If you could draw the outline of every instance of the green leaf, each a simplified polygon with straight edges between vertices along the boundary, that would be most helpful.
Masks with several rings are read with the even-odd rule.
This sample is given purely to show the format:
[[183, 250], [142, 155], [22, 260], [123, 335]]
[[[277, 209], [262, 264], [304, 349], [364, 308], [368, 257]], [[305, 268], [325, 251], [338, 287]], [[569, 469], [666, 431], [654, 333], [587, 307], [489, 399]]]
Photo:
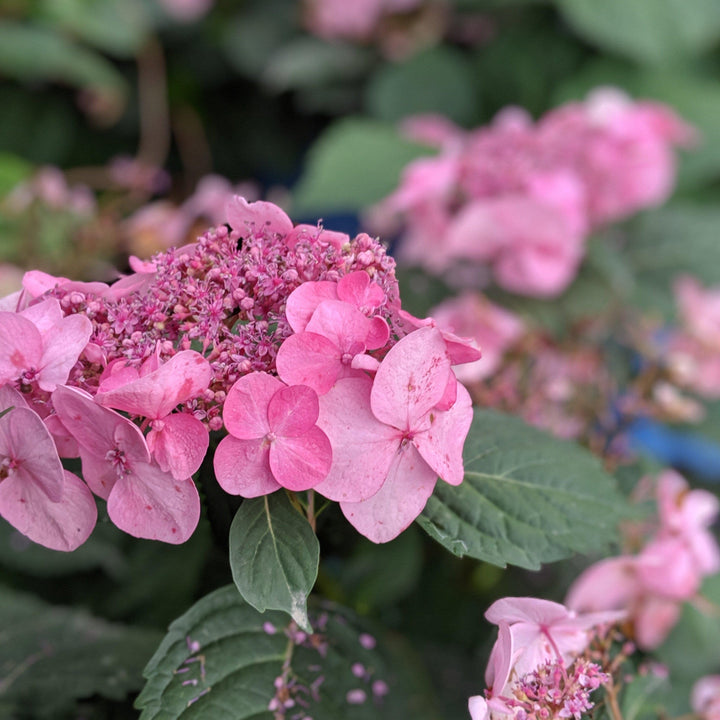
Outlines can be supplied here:
[[649, 674], [635, 677], [624, 689], [622, 694], [621, 707], [623, 720], [655, 720], [663, 715], [663, 711], [667, 697], [671, 688], [668, 678], [656, 675], [651, 672]]
[[608, 52], [621, 54], [643, 64], [654, 66], [676, 64], [696, 56], [712, 48], [720, 37], [720, 5], [714, 0], [653, 0], [649, 3], [626, 0], [557, 0], [558, 7], [566, 19], [579, 34]]
[[17, 155], [7, 152], [0, 152], [0, 197], [4, 196], [14, 188], [21, 182], [31, 175], [34, 169], [32, 164]]
[[429, 148], [403, 140], [392, 126], [377, 121], [359, 118], [348, 118], [335, 123], [318, 139], [309, 152], [304, 172], [299, 181], [294, 194], [294, 213], [322, 213], [332, 211], [356, 211], [378, 201], [390, 193], [398, 184], [402, 169], [411, 161], [419, 157], [434, 153]]
[[440, 46], [414, 55], [406, 62], [395, 64], [389, 63], [382, 65], [370, 81], [366, 96], [366, 105], [370, 114], [389, 122], [396, 122], [407, 116], [422, 113], [440, 113], [460, 124], [469, 125], [478, 120], [478, 95], [477, 80], [467, 60], [458, 52], [448, 47]]
[[684, 604], [680, 621], [673, 629], [665, 642], [656, 652], [659, 660], [667, 665], [671, 678], [695, 680], [704, 675], [718, 672], [718, 649], [720, 645], [720, 573], [705, 580], [700, 593], [701, 602], [696, 604], [688, 603]]
[[0, 72], [22, 81], [57, 81], [81, 87], [101, 88], [119, 94], [125, 92], [125, 81], [116, 69], [101, 56], [72, 42], [64, 37], [52, 31], [16, 22], [0, 21]]
[[11, 708], [7, 717], [57, 718], [64, 712], [73, 708], [76, 700], [96, 695], [121, 701], [129, 692], [142, 688], [141, 670], [160, 638], [156, 632], [110, 623], [94, 617], [82, 610], [51, 606], [29, 595], [2, 588], [0, 600], [0, 708]]
[[234, 582], [244, 599], [260, 612], [270, 609], [286, 611], [304, 630], [310, 630], [307, 614], [307, 598], [316, 580], [319, 562], [319, 543], [307, 520], [294, 508], [283, 491], [257, 498], [244, 500], [233, 520], [230, 531], [230, 563]]
[[672, 290], [672, 282], [679, 274], [688, 273], [698, 277], [704, 284], [713, 285], [720, 283], [720, 244], [718, 240], [718, 228], [720, 224], [720, 210], [714, 207], [680, 203], [675, 204], [644, 214], [634, 226], [626, 248], [626, 259], [636, 276], [637, 285], [634, 300], [643, 308], [671, 318], [675, 305]]
[[542, 563], [563, 559], [577, 552], [596, 551], [616, 540], [616, 524], [625, 514], [625, 501], [617, 491], [615, 480], [604, 471], [598, 459], [576, 444], [560, 440], [527, 425], [520, 419], [489, 410], [477, 410], [464, 449], [465, 479], [457, 488], [440, 481], [418, 521], [431, 536], [456, 555], [466, 555], [502, 566], [510, 564], [536, 570]]
[[336, 82], [344, 82], [360, 76], [366, 72], [373, 57], [366, 50], [350, 44], [328, 43], [314, 37], [302, 37], [286, 43], [270, 58], [262, 76], [265, 83], [275, 90], [280, 91], [316, 86]]
[[120, 57], [130, 57], [138, 51], [148, 35], [148, 27], [149, 19], [146, 6], [136, 0], [41, 0], [37, 13], [37, 17], [49, 24], [69, 32], [101, 50]]
[[[233, 585], [207, 595], [172, 624], [167, 635], [145, 669], [147, 684], [136, 701], [136, 707], [142, 710], [141, 720], [193, 720], [256, 720], [273, 717], [267, 709], [275, 694], [274, 680], [282, 674], [285, 661], [301, 687], [293, 697], [308, 703], [305, 713], [316, 720], [391, 720], [408, 717], [417, 720], [436, 719], [425, 687], [415, 687], [404, 672], [411, 662], [402, 650], [346, 610], [324, 603], [313, 608], [313, 624], [319, 632], [306, 639], [297, 635], [297, 629], [287, 625], [287, 616], [277, 612], [260, 614], [244, 602]], [[361, 689], [366, 695], [366, 702], [355, 705], [347, 703], [347, 692]], [[389, 693], [383, 697], [373, 696], [373, 682], [387, 683]], [[363, 665], [367, 675], [359, 678], [351, 671], [355, 663]], [[317, 694], [312, 698], [311, 687], [316, 688]], [[368, 640], [377, 642], [372, 649]]]

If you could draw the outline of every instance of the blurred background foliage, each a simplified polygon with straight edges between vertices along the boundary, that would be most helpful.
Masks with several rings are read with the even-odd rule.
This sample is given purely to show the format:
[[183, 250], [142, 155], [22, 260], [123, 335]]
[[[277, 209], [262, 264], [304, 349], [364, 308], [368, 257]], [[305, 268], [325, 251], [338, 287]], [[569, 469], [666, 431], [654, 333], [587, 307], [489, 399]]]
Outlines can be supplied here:
[[[327, 228], [356, 232], [359, 212], [392, 191], [406, 162], [431, 150], [400, 138], [396, 122], [416, 113], [439, 112], [468, 129], [485, 123], [507, 104], [525, 107], [536, 116], [599, 85], [614, 85], [637, 97], [665, 101], [699, 131], [698, 147], [682, 157], [678, 189], [670, 204], [627, 222], [619, 232], [633, 240], [626, 255], [612, 245], [591, 255], [579, 286], [560, 303], [526, 302], [525, 310], [552, 326], [611, 301], [637, 303], [654, 313], [672, 316], [671, 277], [680, 270], [692, 271], [707, 283], [720, 284], [720, 5], [714, 0], [427, 0], [411, 10], [386, 16], [362, 38], [326, 37], [311, 33], [311, 2], [286, 0], [0, 0], [0, 295], [17, 287], [18, 269], [35, 268], [79, 279], [110, 280], [132, 252], [147, 257], [166, 243], [164, 232], [151, 222], [141, 230], [130, 220], [152, 203], [163, 226], [162, 208], [186, 208], [188, 216], [175, 239], [188, 240], [196, 227], [219, 221], [208, 207], [187, 206], [202, 179], [214, 174], [251, 195], [279, 201], [297, 222], [324, 218]], [[42, 682], [70, 661], [64, 654], [51, 655], [29, 684], [0, 681], [0, 711], [13, 718], [130, 718], [132, 697], [142, 687], [140, 672], [167, 625], [196, 599], [231, 580], [223, 521], [203, 525], [188, 543], [174, 549], [120, 535], [105, 518], [87, 544], [68, 556], [31, 546], [4, 524], [0, 527], [0, 581], [5, 586], [0, 603], [0, 626], [18, 628], [13, 647], [20, 648], [27, 616], [49, 618], [45, 633], [75, 657], [74, 673], [88, 679], [84, 684]], [[467, 696], [479, 692], [492, 636], [481, 615], [490, 602], [501, 595], [541, 595], [558, 601], [587, 558], [548, 566], [537, 572], [509, 570], [452, 556], [415, 527], [387, 546], [375, 546], [349, 530], [335, 507], [324, 514], [319, 530], [323, 552], [318, 591], [408, 637], [425, 665], [441, 718], [465, 719]], [[717, 626], [705, 631], [691, 608], [661, 654], [691, 682], [701, 672], [717, 671]], [[110, 663], [123, 672], [115, 685], [92, 671], [98, 655], [87, 646], [105, 642], [114, 648]], [[408, 309], [421, 315], [432, 302], [426, 284], [414, 295], [410, 282], [402, 294]], [[703, 433], [720, 438], [717, 422], [705, 421]], [[95, 633], [87, 636], [88, 613], [95, 615]], [[33, 179], [45, 168], [42, 188]], [[63, 611], [41, 603], [80, 608]], [[693, 672], [676, 660], [692, 660]]]

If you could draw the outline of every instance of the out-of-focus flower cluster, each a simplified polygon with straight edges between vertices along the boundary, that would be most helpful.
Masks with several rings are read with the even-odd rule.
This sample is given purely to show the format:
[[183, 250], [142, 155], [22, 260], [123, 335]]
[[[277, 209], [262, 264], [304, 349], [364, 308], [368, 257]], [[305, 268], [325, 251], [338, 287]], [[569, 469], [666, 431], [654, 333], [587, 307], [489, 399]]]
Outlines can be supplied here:
[[481, 287], [493, 280], [504, 289], [524, 295], [548, 297], [559, 295], [575, 277], [585, 252], [586, 239], [593, 230], [626, 217], [640, 209], [663, 203], [673, 188], [675, 173], [674, 146], [690, 143], [694, 133], [669, 108], [654, 102], [634, 102], [616, 90], [603, 89], [593, 92], [585, 102], [567, 104], [547, 113], [535, 124], [523, 110], [511, 108], [501, 112], [492, 125], [466, 133], [444, 118], [420, 117], [406, 121], [404, 131], [408, 138], [439, 147], [437, 156], [416, 160], [405, 169], [398, 189], [373, 209], [369, 216], [370, 225], [386, 234], [402, 228], [401, 262], [418, 265], [453, 282]]
[[626, 610], [630, 624], [632, 637], [639, 647], [646, 650], [658, 647], [678, 620], [682, 603], [696, 598], [703, 578], [720, 571], [720, 548], [710, 528], [719, 514], [720, 506], [715, 494], [699, 489], [691, 490], [683, 477], [670, 469], [659, 475], [656, 492], [658, 519], [648, 527], [628, 527], [627, 532], [627, 553], [621, 556], [605, 559], [590, 567], [576, 580], [570, 589], [566, 601], [568, 607], [578, 611]]
[[[57, 549], [74, 549], [87, 538], [96, 520], [91, 492], [106, 500], [111, 521], [132, 535], [177, 543], [188, 539], [197, 524], [201, 504], [191, 476], [200, 468], [209, 446], [209, 431], [228, 430], [213, 458], [219, 484], [230, 493], [252, 498], [283, 488], [293, 491], [315, 490], [339, 504], [350, 523], [376, 543], [394, 538], [421, 512], [439, 477], [454, 485], [463, 480], [462, 448], [472, 417], [469, 395], [453, 374], [452, 365], [479, 359], [479, 352], [471, 343], [402, 311], [393, 263], [379, 242], [362, 233], [355, 238], [309, 225], [295, 226], [279, 207], [265, 202], [250, 203], [238, 196], [228, 206], [229, 225], [210, 229], [193, 244], [157, 254], [150, 263], [133, 259], [134, 273], [113, 284], [75, 282], [36, 271], [26, 273], [21, 290], [1, 300], [0, 332], [7, 340], [0, 351], [0, 406], [1, 514], [31, 539]], [[84, 481], [64, 471], [59, 458], [80, 457]]]

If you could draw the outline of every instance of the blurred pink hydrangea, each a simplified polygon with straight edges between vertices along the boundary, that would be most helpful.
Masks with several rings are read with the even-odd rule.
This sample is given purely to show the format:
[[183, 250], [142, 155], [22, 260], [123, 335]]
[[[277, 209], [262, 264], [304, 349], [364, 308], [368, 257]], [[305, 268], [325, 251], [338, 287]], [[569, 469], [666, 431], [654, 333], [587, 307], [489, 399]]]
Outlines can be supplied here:
[[663, 203], [673, 188], [675, 173], [674, 146], [690, 144], [695, 134], [669, 108], [653, 102], [635, 102], [615, 89], [600, 89], [592, 93], [584, 103], [572, 103], [553, 110], [534, 123], [524, 111], [513, 107], [502, 111], [491, 125], [467, 132], [436, 116], [409, 118], [401, 127], [408, 138], [439, 147], [437, 156], [415, 160], [404, 169], [398, 189], [368, 213], [369, 224], [384, 234], [402, 227], [401, 262], [416, 264], [460, 284], [468, 281], [468, 271], [459, 267], [469, 261], [475, 269], [474, 286], [483, 286], [491, 277], [500, 286], [515, 293], [548, 298], [562, 293], [575, 277], [583, 257], [588, 233], [604, 224], [621, 219], [641, 209]]
[[706, 676], [697, 681], [693, 687], [691, 695], [691, 704], [694, 711], [703, 720], [720, 720], [720, 675]]

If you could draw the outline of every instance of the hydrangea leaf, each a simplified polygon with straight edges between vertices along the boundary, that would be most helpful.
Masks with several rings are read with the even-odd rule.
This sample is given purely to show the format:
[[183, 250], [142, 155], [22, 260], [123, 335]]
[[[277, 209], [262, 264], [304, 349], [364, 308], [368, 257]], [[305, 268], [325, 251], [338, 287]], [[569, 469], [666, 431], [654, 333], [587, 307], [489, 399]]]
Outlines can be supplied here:
[[96, 695], [115, 700], [123, 700], [127, 694], [142, 687], [141, 669], [160, 639], [157, 633], [146, 628], [140, 629], [112, 623], [92, 616], [83, 610], [52, 606], [30, 595], [3, 588], [0, 592], [0, 625], [2, 629], [0, 648], [0, 710], [7, 710], [7, 717], [57, 718], [75, 710], [76, 700]]
[[330, 604], [313, 604], [311, 614], [315, 635], [298, 634], [297, 626], [281, 612], [258, 613], [242, 599], [234, 586], [226, 586], [203, 598], [170, 626], [169, 631], [145, 669], [147, 684], [136, 701], [136, 707], [142, 710], [141, 720], [193, 720], [238, 720], [272, 718], [269, 706], [276, 694], [275, 679], [281, 676], [285, 662], [297, 684], [290, 694], [295, 709], [316, 720], [388, 720], [407, 717], [422, 720], [437, 718], [425, 688], [413, 685], [405, 669], [413, 664], [404, 653], [348, 611]]
[[348, 118], [335, 123], [324, 132], [310, 150], [306, 166], [297, 186], [294, 197], [294, 208], [296, 213], [321, 213], [331, 211], [356, 211], [380, 200], [396, 188], [402, 169], [411, 161], [421, 156], [434, 153], [431, 149], [402, 139], [395, 128], [388, 124], [368, 119]]
[[258, 611], [263, 612], [268, 609], [286, 611], [304, 630], [310, 630], [307, 614], [307, 598], [316, 580], [319, 561], [319, 543], [307, 520], [295, 510], [284, 492], [276, 492], [270, 495], [245, 500], [236, 514], [230, 529], [230, 562], [234, 582], [244, 599]]
[[647, 4], [628, 2], [624, 0], [605, 0], [599, 3], [594, 0], [558, 0], [557, 4], [565, 19], [583, 36], [604, 50], [626, 56], [644, 65], [657, 66], [676, 64], [694, 57], [711, 48], [720, 37], [720, 6], [713, 0], [700, 0], [690, 3], [679, 0], [655, 0]]
[[511, 564], [535, 570], [543, 563], [563, 559], [577, 552], [595, 551], [615, 540], [617, 522], [626, 512], [624, 499], [617, 490], [616, 481], [604, 471], [598, 459], [574, 443], [560, 440], [529, 426], [521, 420], [495, 411], [477, 410], [464, 448], [465, 480], [456, 488], [440, 482], [418, 521], [431, 536], [456, 555], [466, 555], [502, 566]]

